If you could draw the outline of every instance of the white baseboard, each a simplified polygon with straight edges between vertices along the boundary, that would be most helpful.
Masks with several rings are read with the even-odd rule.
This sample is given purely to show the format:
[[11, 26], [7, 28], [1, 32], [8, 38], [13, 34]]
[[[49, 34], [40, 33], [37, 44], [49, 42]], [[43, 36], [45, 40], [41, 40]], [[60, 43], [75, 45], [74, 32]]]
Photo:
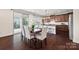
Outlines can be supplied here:
[[0, 39], [2, 37], [10, 36], [14, 34], [13, 33], [9, 33], [11, 34], [0, 35]]

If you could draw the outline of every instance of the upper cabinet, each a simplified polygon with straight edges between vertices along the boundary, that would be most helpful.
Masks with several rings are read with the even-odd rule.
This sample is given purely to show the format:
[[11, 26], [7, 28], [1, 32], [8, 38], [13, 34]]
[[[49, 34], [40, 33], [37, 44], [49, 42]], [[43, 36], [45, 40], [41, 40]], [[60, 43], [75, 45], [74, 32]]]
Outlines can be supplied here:
[[50, 20], [51, 19], [57, 22], [68, 22], [69, 16], [69, 14], [64, 14], [62, 15], [54, 15], [50, 16]]
[[43, 17], [42, 21], [43, 23], [48, 22], [50, 22], [51, 21], [50, 16], [45, 16], [47, 17]]
[[61, 15], [54, 15], [48, 16], [43, 18], [43, 23], [46, 22], [54, 21], [57, 22], [68, 22], [69, 18], [69, 14], [63, 14]]

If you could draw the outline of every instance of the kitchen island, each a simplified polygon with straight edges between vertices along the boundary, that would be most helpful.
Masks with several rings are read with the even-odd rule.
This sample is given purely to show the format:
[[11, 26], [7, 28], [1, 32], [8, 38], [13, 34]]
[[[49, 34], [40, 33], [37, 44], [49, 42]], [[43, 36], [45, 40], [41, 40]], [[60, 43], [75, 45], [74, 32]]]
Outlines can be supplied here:
[[44, 24], [44, 26], [47, 30], [47, 33], [54, 34], [56, 34], [56, 25], [54, 24]]

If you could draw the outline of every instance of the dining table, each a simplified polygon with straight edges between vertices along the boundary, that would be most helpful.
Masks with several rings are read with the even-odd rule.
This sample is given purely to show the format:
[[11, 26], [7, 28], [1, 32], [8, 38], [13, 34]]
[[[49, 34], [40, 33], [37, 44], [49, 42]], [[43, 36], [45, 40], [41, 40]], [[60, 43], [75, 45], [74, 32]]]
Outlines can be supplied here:
[[42, 28], [37, 28], [35, 29], [30, 31], [34, 36], [35, 38], [36, 34], [40, 34], [38, 33], [42, 32]]

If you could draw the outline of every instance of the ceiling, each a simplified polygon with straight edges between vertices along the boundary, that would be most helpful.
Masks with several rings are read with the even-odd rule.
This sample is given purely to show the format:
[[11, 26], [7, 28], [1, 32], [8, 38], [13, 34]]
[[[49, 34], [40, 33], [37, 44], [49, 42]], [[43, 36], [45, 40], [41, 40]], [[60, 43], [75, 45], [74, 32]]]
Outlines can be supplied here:
[[55, 15], [64, 14], [69, 13], [74, 11], [71, 9], [23, 9], [23, 10], [34, 13], [35, 14], [42, 16], [46, 16]]

